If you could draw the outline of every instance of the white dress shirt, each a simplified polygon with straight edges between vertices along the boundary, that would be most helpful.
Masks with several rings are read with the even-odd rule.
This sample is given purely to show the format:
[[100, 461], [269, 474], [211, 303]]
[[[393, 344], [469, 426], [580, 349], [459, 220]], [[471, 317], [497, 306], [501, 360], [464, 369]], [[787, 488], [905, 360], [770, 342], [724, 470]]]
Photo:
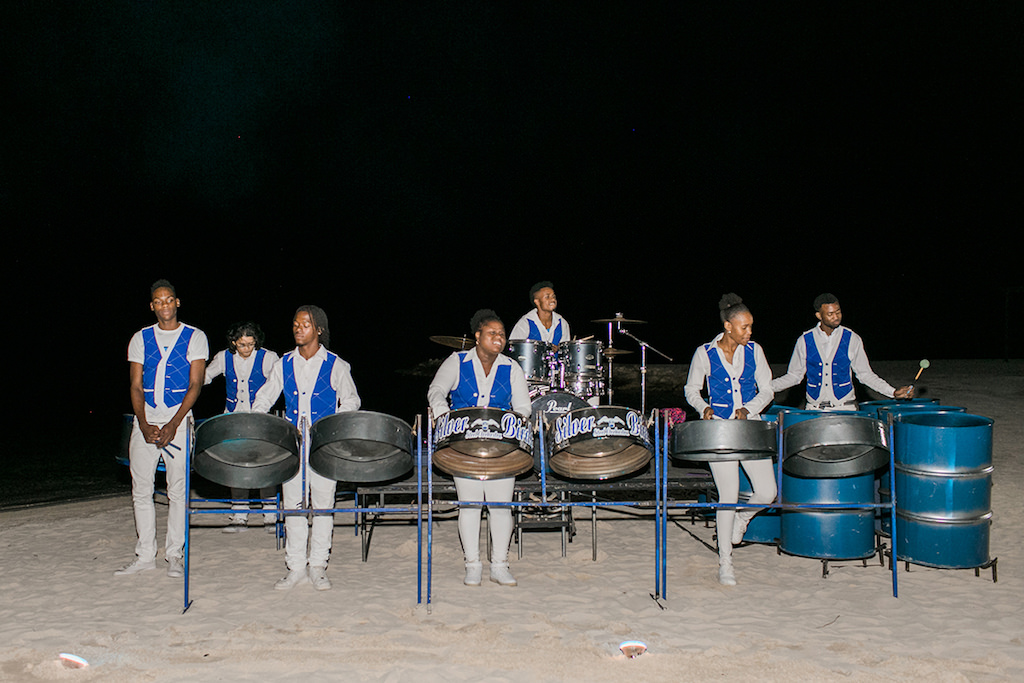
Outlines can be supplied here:
[[[311, 398], [322, 363], [328, 359], [328, 350], [322, 344], [315, 354], [308, 360], [303, 357], [297, 348], [284, 356], [291, 355], [292, 359], [298, 396], [299, 421], [305, 416], [307, 429], [311, 423]], [[360, 409], [361, 401], [352, 378], [349, 364], [339, 357], [335, 360], [330, 377], [330, 385], [337, 394], [336, 412], [354, 411]], [[258, 393], [252, 408], [253, 412], [268, 412], [279, 397], [283, 389], [283, 367], [284, 357], [275, 362], [264, 386]]]
[[534, 309], [522, 316], [512, 329], [508, 340], [522, 340], [529, 339], [530, 330], [528, 321], [532, 320], [540, 332], [541, 340], [551, 344], [555, 330], [561, 320], [562, 326], [562, 335], [559, 342], [572, 340], [568, 322], [556, 312], [552, 312], [552, 323], [550, 329], [546, 328], [540, 320], [538, 312]]
[[[532, 408], [527, 381], [522, 367], [516, 362], [503, 354], [499, 354], [492, 365], [490, 375], [485, 374], [475, 347], [467, 351], [467, 357], [473, 366], [478, 395], [477, 407], [490, 407], [491, 390], [498, 368], [503, 365], [510, 365], [511, 401], [513, 411], [525, 417], [529, 417]], [[428, 389], [428, 402], [435, 418], [450, 411], [448, 399], [451, 392], [458, 386], [460, 378], [460, 352], [453, 352], [440, 366]]]
[[[754, 342], [754, 359], [747, 359], [748, 349], [744, 346], [740, 346], [734, 351], [732, 362], [728, 361], [718, 344], [725, 333], [720, 333], [711, 343], [713, 353], [717, 353], [722, 364], [730, 376], [731, 380], [734, 412], [730, 417], [735, 417], [735, 411], [741, 408], [746, 408], [749, 414], [747, 419], [760, 419], [759, 413], [773, 401], [771, 371], [761, 346]], [[711, 371], [707, 353], [702, 344], [695, 352], [691, 361], [684, 390], [685, 399], [701, 416], [710, 405], [700, 394]], [[743, 402], [739, 380], [748, 361], [755, 362], [755, 372], [754, 376], [757, 387], [757, 394], [747, 403]]]
[[[166, 406], [164, 402], [164, 382], [166, 371], [166, 366], [170, 351], [176, 344], [180, 335], [187, 325], [180, 323], [176, 329], [167, 331], [161, 329], [157, 323], [153, 325], [156, 341], [160, 350], [161, 358], [156, 369], [154, 392], [155, 407], [145, 404], [146, 419], [150, 424], [163, 425], [170, 421], [176, 413], [179, 406]], [[205, 361], [209, 356], [209, 347], [206, 335], [197, 328], [188, 325], [193, 329], [186, 353], [186, 359], [190, 363], [200, 359]], [[145, 346], [142, 329], [131, 338], [128, 349], [128, 361], [145, 366]]]
[[[225, 374], [225, 365], [226, 359], [230, 358], [234, 368], [237, 384], [235, 412], [252, 412], [252, 397], [249, 391], [249, 382], [258, 350], [254, 350], [248, 358], [244, 358], [238, 353], [233, 354], [226, 350], [222, 350], [207, 364], [204, 381], [204, 385], [209, 385], [219, 374]], [[262, 375], [269, 379], [273, 366], [280, 357], [274, 352], [266, 349], [263, 355]]]
[[[823, 362], [821, 391], [816, 401], [809, 396], [805, 397], [809, 408], [824, 403], [829, 403], [834, 407], [841, 401], [835, 397], [832, 375], [832, 362], [839, 346], [843, 331], [849, 329], [840, 325], [830, 334], [826, 334], [819, 324], [810, 330], [818, 352]], [[874, 373], [865, 354], [862, 340], [858, 334], [850, 330], [851, 336], [848, 350], [852, 372], [861, 383], [888, 398], [894, 397], [895, 390], [891, 385]], [[786, 374], [772, 380], [772, 390], [778, 392], [796, 385], [804, 379], [806, 372], [806, 347], [803, 335], [797, 341]], [[851, 400], [854, 396], [848, 395], [841, 400]]]

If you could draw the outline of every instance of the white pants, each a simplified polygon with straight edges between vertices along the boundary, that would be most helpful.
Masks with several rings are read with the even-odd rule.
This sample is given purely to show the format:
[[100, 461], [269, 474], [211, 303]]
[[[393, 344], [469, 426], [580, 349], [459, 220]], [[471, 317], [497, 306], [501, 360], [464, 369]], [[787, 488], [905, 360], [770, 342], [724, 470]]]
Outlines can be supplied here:
[[[459, 500], [474, 501], [512, 502], [515, 481], [515, 477], [487, 480], [483, 480], [455, 477], [454, 480]], [[513, 529], [512, 511], [510, 507], [496, 507], [488, 506], [488, 519], [492, 548], [491, 564], [507, 562], [509, 546]], [[460, 505], [458, 522], [460, 539], [462, 543], [466, 562], [480, 562], [479, 541], [482, 509], [480, 505]]]
[[165, 451], [146, 441], [135, 419], [129, 443], [129, 458], [134, 516], [138, 539], [135, 552], [141, 562], [152, 562], [157, 554], [156, 531], [156, 519], [154, 499], [154, 479], [159, 460], [163, 456], [166, 471], [167, 495], [169, 503], [164, 556], [182, 558], [185, 532], [186, 468], [188, 464], [187, 437], [189, 420], [185, 417], [179, 426], [170, 444]]
[[[769, 458], [752, 460], [713, 462], [709, 463], [716, 486], [720, 503], [737, 503], [739, 490], [739, 465], [741, 461], [753, 490], [748, 502], [756, 504], [766, 504], [775, 500], [777, 492], [773, 461]], [[737, 514], [743, 521], [748, 521], [760, 511], [760, 509], [742, 510], [738, 512], [734, 509], [718, 509], [716, 513], [716, 527], [720, 561], [731, 560], [733, 527]]]
[[[240, 502], [232, 505], [232, 509], [236, 512], [228, 517], [244, 524], [247, 520], [249, 511], [250, 511], [249, 503]], [[249, 498], [250, 493], [250, 489], [230, 487], [230, 494], [232, 498], [237, 499]], [[276, 487], [265, 487], [258, 490], [259, 497], [263, 499], [269, 499], [275, 497], [276, 493]], [[264, 522], [267, 526], [276, 522], [276, 513], [264, 513]], [[263, 505], [266, 507], [274, 507], [273, 503]]]
[[[309, 531], [309, 525], [305, 515], [287, 515], [285, 519], [286, 541], [286, 564], [289, 570], [298, 570], [306, 566], [323, 568], [327, 566], [332, 543], [334, 520], [333, 514], [318, 514], [313, 516], [311, 538]], [[310, 505], [316, 509], [331, 509], [335, 507], [335, 494], [337, 482], [319, 474], [307, 465], [305, 469], [306, 489], [310, 494]], [[302, 507], [303, 490], [302, 467], [296, 476], [282, 484], [282, 506], [286, 509], [298, 509]], [[309, 545], [309, 551], [307, 557], [307, 540]]]

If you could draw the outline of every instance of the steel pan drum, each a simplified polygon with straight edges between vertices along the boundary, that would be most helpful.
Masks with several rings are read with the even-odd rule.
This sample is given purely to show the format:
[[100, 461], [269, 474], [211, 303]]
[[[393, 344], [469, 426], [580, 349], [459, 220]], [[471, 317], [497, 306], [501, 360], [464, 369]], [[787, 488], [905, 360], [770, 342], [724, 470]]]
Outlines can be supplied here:
[[714, 419], [683, 422], [675, 427], [672, 435], [671, 456], [685, 460], [711, 462], [769, 458], [777, 453], [775, 423], [757, 420], [722, 420]]
[[[860, 559], [875, 555], [874, 523], [875, 513], [873, 509], [782, 509], [780, 549], [789, 554], [820, 559]], [[872, 473], [838, 478], [801, 478], [783, 472], [781, 487], [783, 504], [871, 504], [874, 499], [874, 477]]]
[[263, 413], [226, 413], [204, 421], [196, 428], [195, 441], [194, 469], [200, 475], [216, 483], [231, 487], [251, 489], [275, 486], [293, 477], [299, 471], [299, 431], [286, 419]]
[[551, 472], [550, 461], [554, 439], [555, 422], [557, 418], [577, 409], [588, 407], [588, 403], [583, 399], [571, 393], [562, 391], [556, 391], [540, 395], [532, 401], [531, 408], [530, 425], [534, 435], [534, 444], [533, 455], [535, 471], [541, 472], [541, 462], [540, 422], [543, 422], [543, 429], [546, 448], [545, 455], [547, 462], [546, 472]]
[[889, 442], [887, 429], [883, 423], [875, 419], [858, 415], [848, 415], [835, 412], [795, 423], [783, 430], [784, 471], [799, 477], [826, 478], [854, 476], [873, 471], [885, 465], [889, 458]]
[[619, 406], [602, 406], [576, 409], [556, 419], [550, 461], [551, 470], [562, 476], [575, 479], [600, 480], [627, 475], [645, 467], [652, 457], [652, 442], [643, 414], [633, 409]]
[[859, 404], [859, 410], [868, 413], [873, 417], [881, 417], [878, 413], [879, 409], [891, 407], [908, 408], [924, 408], [933, 407], [938, 404], [938, 399], [916, 399], [888, 399], [864, 402]]
[[411, 470], [414, 466], [412, 429], [406, 422], [389, 415], [368, 411], [350, 411], [327, 416], [316, 421], [310, 429], [310, 443], [309, 464], [319, 474], [337, 481], [361, 483], [386, 481], [402, 476]]
[[434, 428], [434, 443], [433, 464], [443, 471], [457, 477], [486, 480], [511, 477], [530, 470], [533, 465], [533, 433], [526, 419], [516, 413], [495, 408], [470, 407], [452, 411], [438, 418]]

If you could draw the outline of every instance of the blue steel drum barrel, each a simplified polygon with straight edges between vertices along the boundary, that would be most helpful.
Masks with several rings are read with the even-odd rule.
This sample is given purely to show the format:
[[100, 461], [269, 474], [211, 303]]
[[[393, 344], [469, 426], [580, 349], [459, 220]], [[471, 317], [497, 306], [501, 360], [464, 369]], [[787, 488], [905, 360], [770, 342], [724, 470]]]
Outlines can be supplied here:
[[[874, 509], [831, 509], [783, 510], [781, 516], [780, 550], [789, 554], [819, 559], [861, 559], [875, 555]], [[783, 504], [871, 504], [874, 499], [874, 475], [870, 472], [861, 475], [832, 478], [803, 478], [783, 472], [781, 487]]]
[[[749, 522], [743, 540], [747, 542], [764, 543], [778, 543], [781, 535], [781, 514], [779, 509], [768, 508], [760, 510]], [[753, 491], [751, 484], [741, 465], [739, 469], [739, 501], [743, 502], [748, 500]]]
[[965, 413], [905, 412], [894, 423], [894, 436], [897, 515], [897, 559], [937, 568], [967, 568], [980, 567], [989, 562], [989, 536], [991, 520], [992, 433], [993, 419]]
[[932, 408], [939, 403], [939, 399], [916, 399], [888, 399], [864, 402], [860, 403], [858, 407], [861, 412], [865, 412], [869, 414], [873, 417], [880, 417], [878, 410], [894, 406], [910, 409], [914, 408], [925, 409]]

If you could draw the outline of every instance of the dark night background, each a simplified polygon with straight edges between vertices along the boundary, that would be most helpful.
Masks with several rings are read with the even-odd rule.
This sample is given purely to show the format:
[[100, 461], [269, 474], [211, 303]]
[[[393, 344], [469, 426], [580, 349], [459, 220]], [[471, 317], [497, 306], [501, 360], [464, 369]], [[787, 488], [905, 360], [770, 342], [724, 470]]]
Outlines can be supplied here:
[[[116, 422], [129, 407], [126, 344], [135, 330], [152, 323], [147, 287], [162, 276], [178, 286], [182, 319], [206, 331], [216, 352], [230, 323], [251, 317], [266, 329], [268, 348], [291, 348], [290, 319], [298, 304], [317, 303], [330, 315], [333, 350], [351, 362], [364, 407], [408, 418], [423, 407], [427, 380], [396, 373], [449, 352], [427, 336], [463, 334], [474, 309], [492, 306], [510, 326], [530, 308], [527, 291], [537, 279], [553, 279], [563, 313], [580, 336], [604, 331], [588, 321], [616, 313], [650, 321], [632, 331], [681, 363], [718, 331], [717, 300], [727, 290], [741, 293], [755, 315], [755, 334], [773, 363], [786, 363], [797, 335], [814, 324], [810, 302], [821, 291], [833, 291], [875, 360], [1019, 357], [1020, 301], [1022, 6], [1018, 3], [784, 5], [662, 2], [511, 3], [485, 2], [39, 2], [4, 2], [0, 216], [6, 237], [8, 423], [32, 442], [59, 422]], [[200, 400], [200, 417], [221, 410], [221, 383]], [[40, 456], [10, 449], [4, 459]]]

